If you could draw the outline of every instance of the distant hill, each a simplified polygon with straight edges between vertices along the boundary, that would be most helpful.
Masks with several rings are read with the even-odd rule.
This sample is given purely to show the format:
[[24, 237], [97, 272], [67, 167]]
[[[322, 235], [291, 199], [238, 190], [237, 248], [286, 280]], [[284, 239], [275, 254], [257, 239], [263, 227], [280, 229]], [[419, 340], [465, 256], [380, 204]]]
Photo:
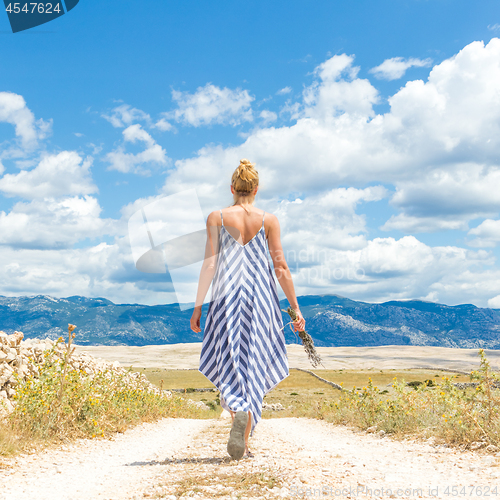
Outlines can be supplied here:
[[[407, 301], [394, 301], [378, 304], [360, 302], [334, 295], [310, 295], [297, 298], [307, 322], [306, 328], [318, 346], [428, 345], [429, 346], [500, 349], [500, 310], [477, 307], [469, 304], [451, 306], [415, 300]], [[146, 345], [201, 342], [207, 305], [203, 306], [202, 333], [198, 334], [191, 331], [189, 325], [192, 310], [181, 311], [178, 304], [149, 306], [136, 304], [115, 304], [106, 299], [76, 296], [59, 299], [43, 295], [27, 297], [0, 297], [0, 330], [10, 333], [16, 330], [23, 331], [26, 338], [48, 338], [66, 337], [68, 322], [77, 325], [75, 342], [81, 345]], [[298, 343], [298, 338], [287, 325], [284, 331], [286, 343]], [[284, 325], [289, 321], [288, 315], [283, 313]], [[287, 301], [281, 301], [282, 310], [287, 308]]]

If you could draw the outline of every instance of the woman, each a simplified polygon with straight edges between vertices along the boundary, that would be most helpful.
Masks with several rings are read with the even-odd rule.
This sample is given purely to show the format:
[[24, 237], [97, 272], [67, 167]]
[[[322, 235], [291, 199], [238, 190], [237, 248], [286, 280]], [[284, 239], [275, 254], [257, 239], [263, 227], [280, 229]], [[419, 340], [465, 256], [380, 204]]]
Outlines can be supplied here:
[[299, 309], [290, 272], [285, 259], [280, 239], [280, 227], [277, 217], [252, 206], [258, 189], [258, 173], [248, 160], [243, 159], [233, 174], [231, 185], [234, 204], [222, 210], [210, 213], [207, 220], [207, 241], [204, 261], [201, 271], [194, 311], [191, 320], [191, 329], [195, 332], [200, 332], [201, 307], [209, 287], [212, 282], [212, 295], [208, 310], [200, 360], [200, 371], [219, 389], [221, 406], [231, 413], [233, 423], [227, 447], [231, 458], [239, 460], [245, 455], [253, 456], [248, 447], [248, 439], [261, 417], [263, 397], [289, 374], [282, 319], [276, 286], [267, 255], [266, 238], [277, 278], [291, 306], [297, 312], [297, 320], [293, 323], [295, 331], [305, 329], [305, 321]]

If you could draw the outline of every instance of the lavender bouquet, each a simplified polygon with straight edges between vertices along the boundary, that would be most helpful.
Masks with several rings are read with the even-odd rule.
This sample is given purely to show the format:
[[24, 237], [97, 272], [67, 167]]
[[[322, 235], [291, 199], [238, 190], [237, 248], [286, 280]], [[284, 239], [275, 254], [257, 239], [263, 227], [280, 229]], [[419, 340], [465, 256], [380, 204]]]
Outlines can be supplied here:
[[[298, 332], [298, 334], [302, 342], [302, 344], [311, 363], [315, 367], [322, 365], [322, 361], [320, 356], [317, 352], [312, 338], [306, 331], [303, 330]], [[288, 313], [293, 323], [297, 318], [295, 310], [288, 306], [287, 310], [281, 310], [284, 312]]]

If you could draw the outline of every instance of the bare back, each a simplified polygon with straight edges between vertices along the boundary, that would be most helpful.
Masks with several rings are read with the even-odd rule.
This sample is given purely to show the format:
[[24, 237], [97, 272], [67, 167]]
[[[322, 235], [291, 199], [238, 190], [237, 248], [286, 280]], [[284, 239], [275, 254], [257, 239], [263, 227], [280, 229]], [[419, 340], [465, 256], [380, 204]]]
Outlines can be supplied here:
[[[207, 240], [205, 252], [205, 266], [214, 272], [217, 264], [218, 246], [222, 223], [229, 234], [241, 245], [246, 245], [263, 229], [265, 233], [270, 256], [273, 262], [275, 274], [292, 308], [300, 313], [293, 284], [291, 273], [286, 261], [281, 242], [280, 231], [280, 225], [276, 216], [252, 206], [248, 214], [240, 204], [211, 212], [207, 219]], [[301, 314], [296, 327], [303, 328], [306, 324]], [[264, 228], [262, 228], [262, 221], [265, 213]], [[207, 282], [206, 290], [210, 284]]]
[[[253, 206], [249, 214], [240, 206], [236, 205], [222, 209], [223, 224], [232, 237], [242, 245], [247, 244], [258, 232], [262, 226], [263, 216], [264, 218], [264, 229], [266, 233], [266, 238], [268, 235], [268, 228], [267, 228], [263, 210], [254, 207]], [[218, 225], [222, 223], [219, 215], [219, 221]]]
[[[264, 217], [264, 230], [268, 245], [270, 255], [273, 261], [275, 269], [286, 265], [280, 238], [280, 228], [278, 220], [275, 215], [252, 206], [248, 214], [242, 206], [237, 205], [218, 210], [210, 213], [207, 220], [207, 230], [208, 234], [205, 255], [205, 260], [215, 266], [215, 257], [218, 253], [219, 233], [221, 229], [222, 223], [229, 234], [241, 245], [245, 245], [255, 237], [262, 228], [262, 221]], [[221, 210], [223, 220], [221, 222]]]

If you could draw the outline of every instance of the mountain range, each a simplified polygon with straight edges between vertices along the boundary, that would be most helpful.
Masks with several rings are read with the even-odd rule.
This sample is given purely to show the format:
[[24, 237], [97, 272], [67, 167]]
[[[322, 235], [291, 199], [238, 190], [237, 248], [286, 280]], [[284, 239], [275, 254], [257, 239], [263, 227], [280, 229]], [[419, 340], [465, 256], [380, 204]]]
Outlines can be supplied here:
[[[405, 345], [500, 349], [500, 309], [480, 308], [470, 304], [452, 306], [416, 300], [375, 303], [360, 302], [336, 295], [308, 295], [297, 298], [306, 321], [306, 328], [317, 346], [360, 346]], [[68, 322], [77, 325], [76, 336], [74, 342], [80, 345], [131, 345], [136, 346], [181, 343], [202, 342], [204, 320], [208, 304], [203, 305], [202, 333], [191, 332], [189, 321], [193, 310], [181, 310], [178, 304], [170, 304], [149, 306], [137, 304], [116, 304], [104, 298], [89, 298], [78, 296], [56, 298], [44, 295], [0, 298], [0, 329], [8, 333], [21, 330], [27, 338], [66, 338]], [[284, 326], [286, 343], [299, 343], [298, 336], [291, 331], [290, 326]], [[289, 323], [290, 319], [287, 313], [283, 313], [283, 324]], [[288, 302], [284, 300], [280, 302], [281, 309], [286, 309]]]

